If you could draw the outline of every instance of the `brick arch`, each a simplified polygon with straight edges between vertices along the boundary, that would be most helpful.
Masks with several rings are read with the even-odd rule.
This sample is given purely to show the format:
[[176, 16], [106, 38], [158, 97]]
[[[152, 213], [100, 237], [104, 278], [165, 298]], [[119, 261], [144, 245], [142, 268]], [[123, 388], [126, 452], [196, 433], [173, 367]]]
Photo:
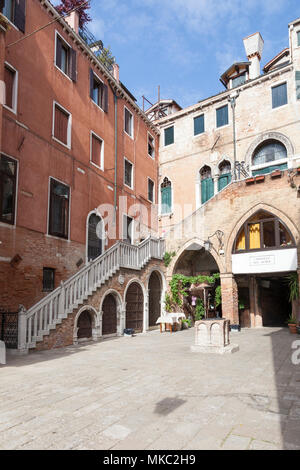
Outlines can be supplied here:
[[[204, 247], [204, 241], [199, 239], [200, 238], [193, 238], [186, 242], [176, 255], [172, 260], [168, 268], [168, 277], [172, 277], [173, 274], [176, 266], [181, 256], [184, 252], [186, 250], [192, 245], [195, 243], [202, 247]], [[220, 273], [226, 272], [225, 271], [225, 265], [215, 248], [211, 249], [210, 253], [214, 259], [218, 267]]]
[[103, 306], [104, 302], [108, 295], [112, 295], [114, 298], [116, 303], [117, 325], [117, 330], [116, 332], [117, 336], [121, 336], [122, 334], [121, 318], [122, 312], [123, 303], [121, 294], [116, 290], [114, 289], [109, 289], [107, 290], [106, 290], [101, 299], [99, 313], [100, 311], [100, 321], [101, 325], [100, 328], [101, 332], [101, 336], [103, 336]]
[[266, 211], [279, 218], [286, 226], [290, 231], [297, 245], [299, 244], [300, 236], [299, 230], [293, 220], [280, 210], [275, 207], [268, 204], [258, 203], [251, 208], [242, 216], [235, 222], [227, 241], [225, 250], [227, 262], [226, 264], [227, 272], [232, 272], [232, 254], [234, 243], [239, 232], [244, 223], [252, 216], [259, 211], [262, 210]]
[[245, 161], [247, 165], [251, 166], [252, 164], [252, 157], [257, 147], [264, 142], [270, 140], [276, 140], [283, 144], [285, 147], [287, 151], [287, 158], [290, 158], [294, 153], [294, 148], [289, 138], [283, 134], [278, 132], [272, 131], [270, 132], [266, 132], [262, 134], [254, 140], [248, 149], [245, 156]]
[[80, 316], [84, 311], [88, 311], [91, 315], [92, 319], [92, 339], [93, 341], [97, 341], [99, 339], [100, 335], [100, 315], [93, 306], [85, 305], [84, 306], [80, 308], [76, 315], [74, 319], [73, 340], [73, 344], [77, 344], [78, 342], [78, 320]]

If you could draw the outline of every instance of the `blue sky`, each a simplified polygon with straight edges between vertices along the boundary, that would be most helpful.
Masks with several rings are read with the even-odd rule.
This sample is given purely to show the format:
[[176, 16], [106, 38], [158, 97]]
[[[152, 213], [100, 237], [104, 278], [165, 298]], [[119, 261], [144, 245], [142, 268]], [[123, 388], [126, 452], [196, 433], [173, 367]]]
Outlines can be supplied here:
[[91, 0], [91, 14], [93, 21], [88, 26], [95, 36], [111, 47], [113, 55], [120, 66], [120, 79], [135, 96], [140, 106], [143, 93], [152, 102], [157, 101], [157, 86], [161, 85], [161, 98], [174, 98], [183, 108], [223, 90], [223, 86], [219, 81], [219, 77], [233, 62], [246, 59], [242, 38], [259, 30], [265, 42], [262, 60], [263, 65], [284, 48], [288, 46], [288, 23], [300, 16], [300, 0], [126, 0]]

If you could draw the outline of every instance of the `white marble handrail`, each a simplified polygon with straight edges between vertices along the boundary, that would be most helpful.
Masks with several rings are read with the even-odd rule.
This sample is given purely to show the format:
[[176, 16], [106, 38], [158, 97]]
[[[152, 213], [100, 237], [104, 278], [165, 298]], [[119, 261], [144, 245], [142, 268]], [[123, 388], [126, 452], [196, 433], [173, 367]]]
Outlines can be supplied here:
[[122, 267], [137, 270], [142, 269], [151, 258], [162, 259], [164, 255], [165, 243], [163, 239], [157, 239], [149, 237], [137, 246], [129, 244], [125, 242], [119, 241], [104, 253], [94, 260], [90, 262], [56, 289], [33, 306], [21, 316], [21, 323], [19, 320], [19, 330], [21, 329], [19, 336], [19, 349], [25, 349], [31, 346], [49, 332], [81, 303], [99, 287], [103, 284]]

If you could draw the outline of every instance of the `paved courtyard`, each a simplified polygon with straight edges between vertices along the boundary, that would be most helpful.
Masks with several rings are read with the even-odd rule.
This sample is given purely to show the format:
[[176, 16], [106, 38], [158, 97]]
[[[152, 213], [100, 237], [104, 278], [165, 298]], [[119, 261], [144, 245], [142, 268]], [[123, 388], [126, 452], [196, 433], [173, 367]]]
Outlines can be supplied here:
[[300, 338], [289, 334], [288, 329], [268, 329], [246, 330], [231, 335], [231, 341], [240, 345], [240, 351], [232, 355], [221, 356], [196, 354], [189, 351], [194, 335], [194, 329], [173, 334], [154, 332], [132, 338], [119, 338], [52, 351], [31, 354], [26, 357], [9, 357], [7, 366], [0, 366], [0, 449], [246, 449], [300, 449], [300, 366], [291, 364], [292, 342]]

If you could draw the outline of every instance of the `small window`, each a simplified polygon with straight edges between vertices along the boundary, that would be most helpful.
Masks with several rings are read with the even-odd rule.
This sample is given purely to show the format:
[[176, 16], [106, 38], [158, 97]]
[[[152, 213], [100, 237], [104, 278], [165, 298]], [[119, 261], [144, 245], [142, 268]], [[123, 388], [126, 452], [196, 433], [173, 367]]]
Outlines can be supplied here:
[[164, 140], [165, 146], [166, 146], [170, 145], [174, 143], [174, 126], [173, 126], [164, 130]]
[[194, 134], [195, 136], [200, 134], [204, 133], [204, 115], [202, 115], [195, 118], [194, 119]]
[[102, 139], [101, 139], [92, 132], [91, 135], [91, 162], [101, 169], [103, 169], [103, 153], [104, 143]]
[[227, 125], [228, 125], [229, 121], [228, 116], [228, 105], [226, 105], [216, 110], [217, 123], [217, 127], [221, 127]]
[[0, 162], [0, 221], [6, 223], [14, 225], [15, 221], [15, 215], [16, 193], [17, 164], [16, 161], [8, 157], [1, 155]]
[[17, 108], [17, 71], [7, 64], [5, 64], [4, 71], [5, 93], [5, 106], [6, 106], [13, 111], [16, 112]]
[[77, 60], [76, 51], [71, 48], [56, 32], [56, 55], [55, 62], [57, 67], [66, 75], [74, 81], [76, 81], [77, 75]]
[[50, 181], [50, 189], [49, 220], [49, 234], [52, 235], [67, 239], [69, 232], [69, 205], [70, 191], [69, 187], [51, 178]]
[[297, 45], [300, 46], [300, 31], [298, 31], [297, 34]]
[[246, 79], [246, 72], [232, 79], [232, 88], [238, 87], [239, 86], [245, 83]]
[[133, 137], [133, 116], [131, 112], [126, 108], [125, 107], [124, 116], [124, 127], [125, 131], [129, 136]]
[[154, 183], [149, 177], [148, 179], [148, 200], [152, 202], [154, 202]]
[[272, 109], [277, 108], [287, 104], [288, 103], [287, 94], [287, 85], [288, 84], [284, 83], [282, 84], [272, 88]]
[[148, 155], [153, 158], [155, 158], [155, 140], [152, 136], [152, 135], [148, 133]]
[[161, 213], [162, 215], [166, 214], [170, 214], [172, 211], [172, 186], [170, 180], [166, 177], [164, 179], [160, 189], [161, 193]]
[[17, 27], [20, 31], [25, 32], [25, 18], [26, 0], [2, 0], [0, 3], [0, 10], [7, 19]]
[[54, 128], [53, 135], [56, 140], [70, 148], [71, 142], [71, 117], [70, 113], [69, 113], [56, 103], [54, 105]]
[[52, 291], [55, 289], [55, 269], [51, 268], [43, 268], [43, 291], [47, 292], [51, 292]]
[[125, 241], [128, 243], [132, 244], [133, 242], [133, 225], [134, 223], [133, 218], [130, 217], [126, 215], [124, 215], [123, 218], [123, 241]]
[[126, 159], [124, 159], [124, 184], [132, 189], [133, 187], [133, 164]]
[[94, 70], [90, 69], [90, 96], [91, 98], [103, 111], [108, 112], [108, 88], [93, 71]]

